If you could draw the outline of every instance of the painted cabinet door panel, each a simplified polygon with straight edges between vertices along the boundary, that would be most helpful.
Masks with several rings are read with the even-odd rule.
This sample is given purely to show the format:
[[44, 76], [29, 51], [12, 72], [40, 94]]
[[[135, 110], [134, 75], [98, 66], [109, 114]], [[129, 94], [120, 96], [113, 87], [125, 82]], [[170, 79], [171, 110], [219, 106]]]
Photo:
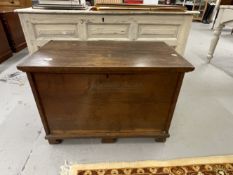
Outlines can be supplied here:
[[106, 14], [100, 15], [88, 13], [88, 14], [41, 14], [19, 14], [25, 33], [26, 39], [28, 43], [30, 53], [37, 51], [39, 47], [43, 46], [46, 43], [51, 40], [110, 40], [133, 41], [163, 41], [175, 48], [178, 53], [183, 54], [188, 36], [192, 20], [192, 15], [164, 15], [152, 14], [148, 15], [138, 14], [118, 15], [120, 14]]

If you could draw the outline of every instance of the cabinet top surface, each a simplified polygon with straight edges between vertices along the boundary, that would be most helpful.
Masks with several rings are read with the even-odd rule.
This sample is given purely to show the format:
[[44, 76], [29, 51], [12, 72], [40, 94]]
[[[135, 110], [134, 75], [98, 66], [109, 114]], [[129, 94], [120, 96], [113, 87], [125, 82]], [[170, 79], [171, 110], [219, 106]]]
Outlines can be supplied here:
[[183, 12], [173, 11], [90, 11], [91, 7], [90, 7], [85, 10], [60, 10], [42, 9], [34, 9], [30, 7], [31, 8], [17, 9], [15, 10], [16, 12], [21, 13], [39, 14], [87, 14], [94, 15], [109, 14], [114, 15], [114, 14], [118, 15], [131, 14], [147, 15], [152, 14], [162, 14], [167, 15], [171, 14], [184, 15], [190, 15], [197, 14], [200, 12], [194, 11], [187, 11]]
[[173, 49], [163, 42], [149, 42], [139, 41], [135, 42], [131, 41], [51, 41], [38, 50], [17, 67], [21, 70], [27, 72], [90, 72], [95, 71], [99, 72], [106, 71], [155, 71], [160, 70], [183, 72], [193, 71], [194, 67]]

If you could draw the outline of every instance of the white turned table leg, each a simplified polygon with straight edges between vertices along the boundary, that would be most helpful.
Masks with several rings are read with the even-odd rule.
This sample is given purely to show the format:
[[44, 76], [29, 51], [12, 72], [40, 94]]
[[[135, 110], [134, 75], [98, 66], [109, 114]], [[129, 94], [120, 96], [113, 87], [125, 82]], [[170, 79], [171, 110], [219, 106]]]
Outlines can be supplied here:
[[222, 30], [225, 25], [224, 24], [220, 24], [219, 26], [214, 29], [214, 37], [212, 38], [210, 46], [207, 57], [209, 61], [210, 63], [210, 61], [213, 57], [214, 52], [220, 36]]

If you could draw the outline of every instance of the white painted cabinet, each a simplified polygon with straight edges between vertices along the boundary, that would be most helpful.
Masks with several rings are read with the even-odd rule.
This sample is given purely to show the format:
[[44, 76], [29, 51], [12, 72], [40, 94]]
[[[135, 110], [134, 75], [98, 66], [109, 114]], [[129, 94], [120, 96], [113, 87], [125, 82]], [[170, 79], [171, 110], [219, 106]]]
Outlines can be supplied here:
[[30, 53], [34, 52], [42, 45], [51, 40], [116, 40], [131, 41], [129, 40], [138, 41], [163, 41], [167, 43], [171, 46], [174, 46], [179, 53], [183, 54], [191, 25], [193, 12], [171, 12], [169, 13], [159, 12], [93, 12], [88, 10], [84, 11], [66, 10], [42, 10], [29, 8], [17, 10], [19, 14]]

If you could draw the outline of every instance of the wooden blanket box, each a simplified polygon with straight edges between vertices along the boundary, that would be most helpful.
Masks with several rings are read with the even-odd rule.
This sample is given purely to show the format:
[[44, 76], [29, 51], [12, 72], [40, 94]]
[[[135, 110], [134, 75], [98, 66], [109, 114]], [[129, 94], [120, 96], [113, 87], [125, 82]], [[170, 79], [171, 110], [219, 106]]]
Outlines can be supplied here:
[[185, 72], [193, 71], [194, 67], [173, 49], [163, 42], [96, 41], [50, 41], [33, 54], [17, 67], [18, 69], [26, 72], [35, 98], [49, 143], [60, 143], [63, 139], [72, 138], [80, 138], [93, 137], [102, 138], [102, 142], [114, 142], [117, 138], [124, 137], [151, 137], [158, 141], [165, 141], [169, 134], [169, 129], [176, 103], [182, 83]]

